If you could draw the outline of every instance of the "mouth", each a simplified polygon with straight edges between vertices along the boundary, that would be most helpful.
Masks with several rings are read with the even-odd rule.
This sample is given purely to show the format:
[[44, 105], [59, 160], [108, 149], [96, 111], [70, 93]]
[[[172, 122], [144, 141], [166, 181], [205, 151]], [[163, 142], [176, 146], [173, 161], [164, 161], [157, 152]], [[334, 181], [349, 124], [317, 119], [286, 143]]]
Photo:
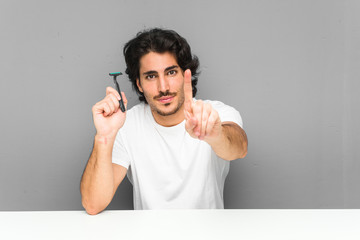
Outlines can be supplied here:
[[163, 104], [167, 103], [170, 103], [174, 98], [174, 96], [164, 96], [160, 98], [158, 98], [158, 101], [161, 103], [165, 103]]

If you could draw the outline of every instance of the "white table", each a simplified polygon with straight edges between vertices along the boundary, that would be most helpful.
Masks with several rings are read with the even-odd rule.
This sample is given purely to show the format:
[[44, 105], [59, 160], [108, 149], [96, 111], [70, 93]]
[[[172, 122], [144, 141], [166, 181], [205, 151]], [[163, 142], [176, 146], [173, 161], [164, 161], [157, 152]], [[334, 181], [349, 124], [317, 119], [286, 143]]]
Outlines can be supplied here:
[[341, 240], [350, 239], [360, 240], [360, 210], [149, 210], [145, 211], [106, 211], [94, 216], [89, 215], [84, 211], [39, 211], [17, 212], [0, 212], [0, 240], [13, 239], [95, 239], [99, 240], [106, 239], [187, 239], [242, 239], [246, 240], [283, 239], [289, 240], [294, 239], [304, 240], [313, 239], [337, 239]]

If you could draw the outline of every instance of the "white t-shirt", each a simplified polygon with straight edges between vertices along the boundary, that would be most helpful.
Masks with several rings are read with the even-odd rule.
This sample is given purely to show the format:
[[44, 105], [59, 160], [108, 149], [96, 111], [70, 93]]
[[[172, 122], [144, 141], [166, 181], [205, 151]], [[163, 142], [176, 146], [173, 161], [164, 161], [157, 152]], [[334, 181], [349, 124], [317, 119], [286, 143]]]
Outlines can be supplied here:
[[[118, 131], [112, 153], [112, 162], [123, 166], [128, 169], [127, 176], [133, 186], [134, 210], [151, 209], [201, 209], [224, 208], [223, 197], [224, 182], [229, 170], [229, 162], [218, 157], [209, 145], [204, 141], [192, 138], [185, 130], [185, 120], [176, 126], [166, 127], [159, 125], [154, 119], [148, 104], [140, 103], [127, 111], [126, 121], [123, 127]], [[242, 127], [242, 118], [237, 110], [218, 101], [211, 101], [205, 100], [204, 102], [210, 103], [218, 113], [222, 122], [227, 121], [235, 122]]]

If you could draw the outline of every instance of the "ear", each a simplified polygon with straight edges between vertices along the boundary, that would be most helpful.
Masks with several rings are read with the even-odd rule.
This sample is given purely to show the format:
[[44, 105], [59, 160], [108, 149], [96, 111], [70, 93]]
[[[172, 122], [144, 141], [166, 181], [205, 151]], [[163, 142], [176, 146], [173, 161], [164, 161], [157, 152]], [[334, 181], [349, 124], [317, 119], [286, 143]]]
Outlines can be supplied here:
[[143, 90], [140, 84], [140, 81], [137, 77], [136, 82], [137, 86], [139, 90], [139, 91], [143, 93]]

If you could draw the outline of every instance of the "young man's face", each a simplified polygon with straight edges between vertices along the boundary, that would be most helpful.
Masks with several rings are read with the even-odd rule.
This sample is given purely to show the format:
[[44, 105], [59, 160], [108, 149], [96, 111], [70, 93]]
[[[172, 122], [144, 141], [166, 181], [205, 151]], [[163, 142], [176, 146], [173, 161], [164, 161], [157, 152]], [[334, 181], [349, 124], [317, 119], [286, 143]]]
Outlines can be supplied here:
[[183, 71], [179, 66], [174, 56], [168, 52], [163, 53], [149, 52], [140, 59], [140, 79], [137, 79], [137, 85], [140, 91], [143, 92], [146, 99], [153, 113], [154, 114], [158, 114], [162, 116], [167, 116], [178, 113], [180, 109], [183, 110], [184, 96], [184, 84]]

